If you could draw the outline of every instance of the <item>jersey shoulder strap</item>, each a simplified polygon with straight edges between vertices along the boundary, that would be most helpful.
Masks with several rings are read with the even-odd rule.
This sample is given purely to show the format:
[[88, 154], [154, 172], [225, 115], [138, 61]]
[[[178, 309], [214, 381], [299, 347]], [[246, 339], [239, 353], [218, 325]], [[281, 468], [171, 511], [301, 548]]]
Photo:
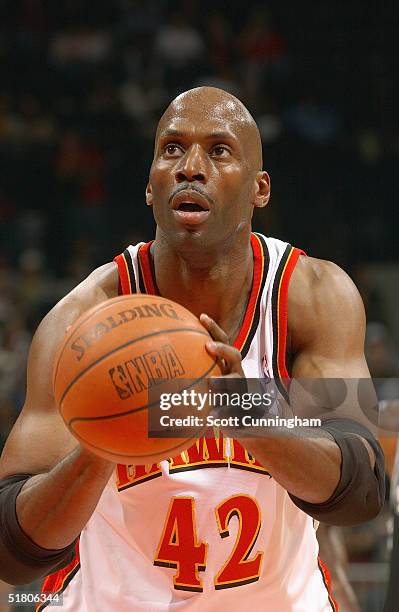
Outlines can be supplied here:
[[287, 390], [290, 382], [290, 356], [287, 350], [288, 314], [288, 294], [289, 284], [294, 270], [300, 256], [307, 256], [304, 251], [278, 239], [268, 237], [264, 237], [268, 250], [270, 263], [268, 280], [264, 298], [265, 315], [269, 322], [272, 338], [271, 370], [277, 386], [284, 397], [288, 400]]
[[121, 254], [117, 255], [114, 259], [118, 267], [119, 279], [119, 295], [126, 295], [134, 293], [144, 293], [153, 294], [158, 293], [155, 286], [150, 253], [151, 242], [145, 243], [141, 242], [135, 245], [128, 246]]

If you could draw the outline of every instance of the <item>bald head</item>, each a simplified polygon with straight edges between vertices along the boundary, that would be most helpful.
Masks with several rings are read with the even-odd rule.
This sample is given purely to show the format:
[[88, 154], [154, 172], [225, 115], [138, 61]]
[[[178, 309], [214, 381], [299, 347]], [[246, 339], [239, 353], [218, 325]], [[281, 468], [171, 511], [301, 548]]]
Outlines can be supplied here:
[[153, 160], [150, 171], [146, 194], [147, 205], [152, 206], [157, 227], [157, 237], [161, 235], [171, 244], [190, 245], [198, 244], [202, 253], [207, 246], [221, 245], [223, 241], [230, 242], [233, 236], [244, 235], [249, 245], [252, 218], [254, 209], [266, 206], [270, 197], [270, 179], [268, 173], [262, 169], [262, 152], [260, 135], [254, 119], [242, 103], [232, 95], [220, 89], [209, 87], [199, 87], [183, 93], [173, 100], [161, 118], [158, 126]]
[[221, 89], [212, 87], [197, 87], [181, 94], [172, 101], [160, 119], [157, 130], [156, 139], [165, 127], [171, 122], [189, 118], [194, 123], [206, 120], [212, 121], [218, 121], [234, 132], [240, 140], [249, 166], [258, 171], [262, 169], [262, 146], [259, 131], [254, 118], [240, 100], [231, 94]]

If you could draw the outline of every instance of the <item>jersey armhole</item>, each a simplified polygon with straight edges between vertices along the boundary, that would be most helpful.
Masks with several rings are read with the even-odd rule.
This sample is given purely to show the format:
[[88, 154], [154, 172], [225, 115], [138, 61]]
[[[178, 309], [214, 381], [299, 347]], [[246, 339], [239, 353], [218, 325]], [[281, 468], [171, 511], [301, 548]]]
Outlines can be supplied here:
[[290, 380], [290, 374], [287, 367], [287, 340], [288, 318], [288, 290], [293, 271], [297, 263], [300, 256], [306, 254], [303, 250], [288, 245], [282, 257], [275, 277], [272, 298], [273, 333], [274, 337], [273, 342], [273, 370], [277, 385], [284, 396], [288, 399], [287, 390]]

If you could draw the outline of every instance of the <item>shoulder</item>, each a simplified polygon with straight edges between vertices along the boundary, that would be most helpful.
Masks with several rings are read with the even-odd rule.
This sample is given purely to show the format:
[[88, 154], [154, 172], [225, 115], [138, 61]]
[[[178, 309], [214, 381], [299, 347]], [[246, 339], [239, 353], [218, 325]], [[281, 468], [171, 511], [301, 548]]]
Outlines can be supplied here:
[[348, 331], [354, 328], [364, 327], [365, 319], [363, 303], [358, 290], [349, 275], [338, 266], [332, 262], [301, 255], [292, 274], [288, 294], [288, 322], [289, 332], [297, 345], [306, 340], [308, 334], [312, 334], [315, 329], [323, 330], [327, 327], [336, 330], [339, 325], [343, 331]]
[[74, 288], [56, 304], [44, 318], [39, 326], [35, 336], [41, 337], [44, 331], [49, 330], [53, 332], [55, 327], [60, 327], [64, 333], [67, 326], [71, 325], [79, 316], [92, 307], [118, 294], [118, 274], [117, 265], [113, 262], [109, 262], [96, 269], [85, 279]]
[[67, 311], [75, 318], [93, 306], [117, 295], [119, 278], [117, 266], [115, 262], [109, 262], [97, 268], [93, 272], [57, 303], [44, 320], [59, 316], [62, 312]]
[[333, 262], [305, 256], [300, 256], [293, 272], [289, 290], [289, 298], [292, 300], [302, 302], [305, 297], [314, 305], [320, 302], [324, 302], [329, 299], [350, 301], [352, 305], [361, 303], [361, 299], [358, 291], [354, 283], [348, 274]]

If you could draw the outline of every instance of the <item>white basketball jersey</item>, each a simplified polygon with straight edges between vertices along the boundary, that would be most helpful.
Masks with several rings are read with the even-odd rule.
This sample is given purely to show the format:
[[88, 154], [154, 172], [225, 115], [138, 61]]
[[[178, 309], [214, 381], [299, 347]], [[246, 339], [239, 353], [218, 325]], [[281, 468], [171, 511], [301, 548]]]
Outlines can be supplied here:
[[[218, 438], [210, 434], [176, 457], [153, 465], [131, 466], [119, 465], [105, 488], [94, 513], [81, 533], [74, 560], [64, 570], [48, 576], [42, 590], [63, 593], [63, 612], [176, 612], [257, 611], [282, 612], [324, 612], [338, 609], [328, 590], [328, 573], [318, 558], [318, 548], [313, 519], [296, 507], [285, 490], [274, 480], [271, 474], [235, 440]], [[289, 377], [286, 367], [287, 296], [290, 277], [301, 251], [279, 240], [252, 233], [251, 241], [254, 259], [253, 285], [242, 327], [234, 344], [242, 352], [242, 365], [247, 378], [274, 378], [281, 393], [286, 394], [284, 379]], [[150, 244], [141, 243], [128, 249], [116, 258], [119, 269], [121, 293], [143, 292], [154, 294], [158, 293], [150, 253]], [[59, 609], [50, 604], [37, 609]]]

